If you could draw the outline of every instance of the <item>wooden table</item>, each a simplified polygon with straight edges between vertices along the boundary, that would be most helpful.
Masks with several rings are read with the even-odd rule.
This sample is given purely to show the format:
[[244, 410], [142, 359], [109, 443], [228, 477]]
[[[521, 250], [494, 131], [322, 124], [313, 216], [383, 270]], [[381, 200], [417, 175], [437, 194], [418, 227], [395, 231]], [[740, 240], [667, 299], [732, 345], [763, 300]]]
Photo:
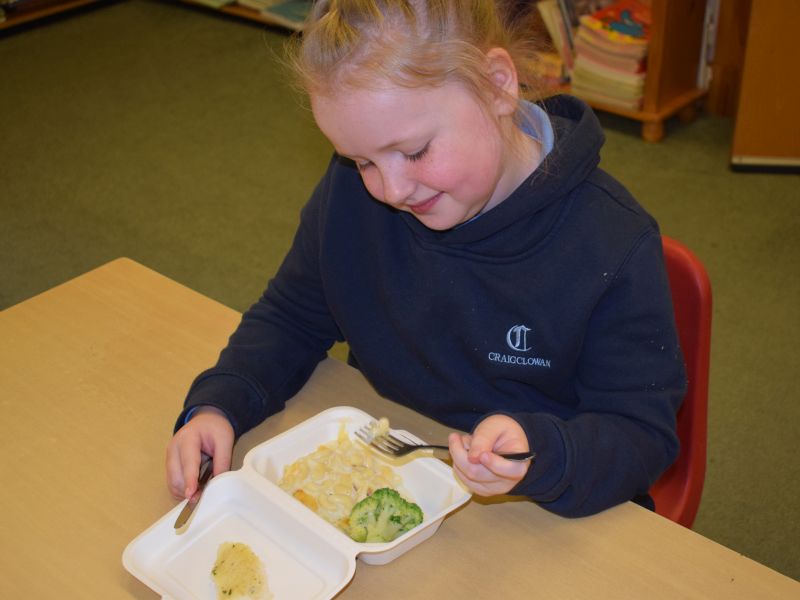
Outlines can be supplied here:
[[[212, 363], [239, 319], [239, 314], [128, 259], [119, 259], [0, 313], [0, 457], [0, 598], [155, 598], [155, 594], [123, 569], [120, 556], [128, 542], [176, 505], [165, 487], [163, 462], [174, 419], [193, 376]], [[800, 598], [800, 583], [630, 503], [589, 518], [569, 520], [554, 516], [529, 501], [473, 501], [447, 518], [435, 536], [388, 565], [370, 566], [359, 562], [354, 578], [339, 596], [348, 599], [404, 598], [544, 598], [731, 599]], [[241, 438], [233, 459], [236, 468], [249, 448], [333, 405], [348, 405], [389, 417], [394, 426], [409, 429], [424, 438], [444, 439], [446, 428], [377, 396], [356, 370], [330, 358], [319, 366], [309, 382], [285, 410]]]

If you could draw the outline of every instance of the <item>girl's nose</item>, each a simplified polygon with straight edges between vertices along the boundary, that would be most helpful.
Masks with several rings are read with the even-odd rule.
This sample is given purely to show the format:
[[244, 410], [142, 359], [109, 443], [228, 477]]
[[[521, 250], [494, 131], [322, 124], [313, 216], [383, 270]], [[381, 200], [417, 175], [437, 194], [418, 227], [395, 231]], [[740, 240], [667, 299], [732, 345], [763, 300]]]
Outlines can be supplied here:
[[383, 188], [383, 201], [395, 207], [400, 207], [413, 194], [415, 187], [414, 181], [406, 174], [404, 169], [400, 168], [390, 168], [385, 170], [381, 173]]

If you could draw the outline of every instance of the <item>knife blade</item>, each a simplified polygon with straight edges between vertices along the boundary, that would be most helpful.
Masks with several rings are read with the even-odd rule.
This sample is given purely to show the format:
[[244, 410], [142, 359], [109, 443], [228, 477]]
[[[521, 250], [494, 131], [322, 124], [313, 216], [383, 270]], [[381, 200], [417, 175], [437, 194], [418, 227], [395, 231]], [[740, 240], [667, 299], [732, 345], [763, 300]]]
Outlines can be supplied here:
[[193, 495], [187, 502], [175, 521], [174, 529], [180, 529], [185, 525], [199, 502], [202, 493], [206, 484], [210, 478], [213, 471], [213, 463], [210, 456], [204, 455], [200, 466], [198, 480], [198, 486], [196, 491]]

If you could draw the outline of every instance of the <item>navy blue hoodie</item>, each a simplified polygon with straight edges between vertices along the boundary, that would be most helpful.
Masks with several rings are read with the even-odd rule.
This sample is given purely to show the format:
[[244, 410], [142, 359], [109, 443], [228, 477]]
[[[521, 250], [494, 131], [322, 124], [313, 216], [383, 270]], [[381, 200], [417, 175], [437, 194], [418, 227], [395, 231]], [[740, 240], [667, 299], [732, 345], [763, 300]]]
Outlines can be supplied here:
[[457, 429], [470, 430], [488, 413], [506, 413], [521, 423], [538, 458], [512, 493], [525, 495], [558, 514], [581, 517], [647, 494], [649, 488], [679, 453], [674, 417], [685, 392], [685, 376], [656, 223], [618, 182], [598, 168], [603, 133], [592, 111], [576, 98], [560, 95], [543, 104], [552, 121], [556, 145], [539, 168], [504, 201], [474, 221], [448, 231], [431, 231], [410, 214], [400, 213], [370, 197], [352, 163], [335, 155], [307, 205], [291, 249], [261, 299], [246, 312], [215, 367], [199, 375], [191, 387], [179, 425], [191, 407], [208, 403], [226, 412], [238, 436], [280, 410], [301, 387], [335, 340], [347, 340], [352, 360], [380, 394]]

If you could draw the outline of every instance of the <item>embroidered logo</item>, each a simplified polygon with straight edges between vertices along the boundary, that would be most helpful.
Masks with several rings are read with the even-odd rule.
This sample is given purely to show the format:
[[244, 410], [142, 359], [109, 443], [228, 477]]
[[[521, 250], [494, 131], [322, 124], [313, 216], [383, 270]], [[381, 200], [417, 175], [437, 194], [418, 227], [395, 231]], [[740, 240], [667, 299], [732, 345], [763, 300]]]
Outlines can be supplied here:
[[531, 349], [527, 344], [527, 333], [533, 330], [523, 325], [513, 325], [508, 331], [506, 335], [506, 341], [509, 347], [513, 350], [522, 352], [526, 352]]
[[[486, 357], [491, 361], [496, 363], [509, 364], [530, 367], [551, 368], [551, 363], [550, 359], [530, 356], [523, 356], [492, 351]], [[506, 334], [505, 339], [507, 345], [513, 352], [529, 352], [533, 347], [529, 345], [528, 334], [534, 330], [520, 323], [509, 328]]]

